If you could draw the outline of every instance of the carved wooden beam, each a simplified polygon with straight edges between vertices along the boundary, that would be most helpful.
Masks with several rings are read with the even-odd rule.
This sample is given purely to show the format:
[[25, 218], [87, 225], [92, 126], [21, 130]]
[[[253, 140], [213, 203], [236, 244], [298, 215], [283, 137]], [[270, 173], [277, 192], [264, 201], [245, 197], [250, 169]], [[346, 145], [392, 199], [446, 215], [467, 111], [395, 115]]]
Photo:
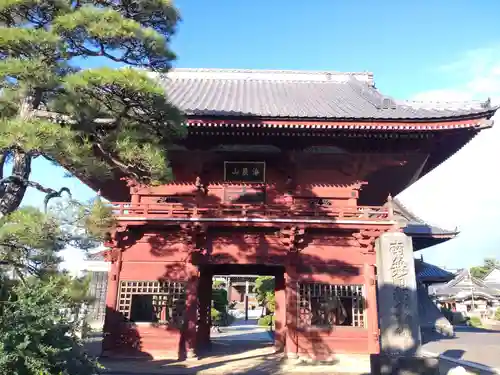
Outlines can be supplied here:
[[380, 230], [361, 230], [358, 232], [353, 234], [354, 239], [355, 238], [359, 245], [361, 249], [362, 249], [366, 252], [372, 252], [376, 249], [374, 248], [375, 240], [384, 232]]
[[279, 237], [281, 242], [289, 252], [300, 252], [305, 246], [305, 227], [299, 226], [293, 225], [295, 226], [287, 226], [280, 229]]
[[111, 232], [107, 236], [107, 241], [105, 242], [105, 246], [123, 249], [132, 245], [141, 239], [144, 234], [142, 231], [137, 228], [133, 230], [126, 224], [120, 224]]
[[118, 261], [120, 253], [121, 253], [122, 249], [115, 247], [108, 249], [103, 252], [104, 261], [114, 263], [117, 261]]
[[201, 223], [182, 223], [181, 226], [181, 235], [184, 240], [191, 246], [196, 250], [201, 250], [206, 249], [207, 245], [207, 239], [208, 225]]

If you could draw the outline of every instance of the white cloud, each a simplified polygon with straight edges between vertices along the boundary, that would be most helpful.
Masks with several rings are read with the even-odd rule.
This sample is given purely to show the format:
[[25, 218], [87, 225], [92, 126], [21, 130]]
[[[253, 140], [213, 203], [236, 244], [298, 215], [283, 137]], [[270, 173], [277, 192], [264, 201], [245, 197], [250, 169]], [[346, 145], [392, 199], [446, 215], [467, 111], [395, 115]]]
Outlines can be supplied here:
[[444, 101], [467, 100], [478, 99], [483, 100], [490, 97], [500, 103], [500, 45], [489, 48], [482, 48], [469, 51], [462, 55], [458, 60], [442, 66], [437, 69], [442, 75], [453, 80], [456, 83], [451, 87], [419, 93], [414, 98], [418, 100]]
[[[431, 262], [452, 267], [463, 267], [481, 263], [483, 258], [495, 254], [498, 258], [500, 251], [495, 245], [500, 242], [500, 234], [494, 229], [500, 220], [500, 199], [495, 187], [499, 185], [500, 180], [491, 165], [500, 159], [500, 113], [494, 117], [496, 124], [493, 128], [483, 131], [452, 157], [401, 194], [401, 199], [425, 219], [439, 223], [445, 227], [453, 227], [457, 225], [461, 231], [459, 238], [424, 252], [424, 257]], [[490, 48], [486, 48], [469, 51], [456, 61], [438, 68], [439, 73], [443, 79], [455, 82], [452, 86], [420, 93], [414, 96], [414, 100], [447, 101], [484, 100], [489, 97], [494, 104], [500, 104], [500, 45]]]

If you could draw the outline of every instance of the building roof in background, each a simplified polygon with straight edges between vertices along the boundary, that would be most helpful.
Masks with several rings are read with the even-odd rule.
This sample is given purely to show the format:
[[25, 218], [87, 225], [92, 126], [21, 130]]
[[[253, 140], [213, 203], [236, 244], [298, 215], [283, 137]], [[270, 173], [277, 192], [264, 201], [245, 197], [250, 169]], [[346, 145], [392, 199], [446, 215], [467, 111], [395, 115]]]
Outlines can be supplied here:
[[[432, 120], [445, 122], [462, 119], [478, 119], [492, 116], [497, 108], [492, 106], [489, 101], [447, 102], [432, 102], [398, 101], [382, 93], [374, 87], [373, 73], [343, 73], [331, 71], [293, 71], [214, 69], [174, 69], [165, 75], [160, 76], [160, 81], [167, 91], [170, 101], [184, 112], [189, 117], [246, 117], [294, 119], [406, 121]], [[478, 127], [477, 120], [457, 125], [456, 127]], [[447, 125], [439, 125], [445, 129]]]
[[455, 276], [455, 274], [449, 271], [443, 269], [437, 266], [423, 261], [424, 260], [415, 259], [415, 270], [417, 281], [428, 284], [435, 283], [445, 283], [451, 281]]
[[399, 220], [399, 224], [405, 234], [411, 237], [413, 241], [414, 251], [422, 250], [428, 247], [433, 246], [453, 238], [459, 234], [458, 229], [447, 229], [427, 223], [427, 222], [418, 216], [404, 205], [398, 198], [392, 198], [392, 204], [395, 216]]
[[454, 279], [444, 284], [429, 286], [429, 294], [439, 296], [437, 297], [465, 298], [472, 294], [482, 295], [488, 297], [494, 296], [499, 298], [500, 294], [500, 290], [489, 286], [479, 279], [473, 277], [468, 269], [463, 269], [456, 275]]
[[457, 228], [451, 229], [447, 229], [437, 226], [428, 224], [427, 222], [413, 212], [406, 206], [397, 198], [393, 198], [393, 202], [394, 212], [398, 215], [402, 216], [407, 222], [404, 232], [409, 235], [426, 235], [433, 236], [431, 235], [446, 236], [452, 238], [456, 236], [459, 233]]
[[103, 251], [97, 251], [99, 252], [89, 253], [88, 253], [85, 260], [88, 261], [105, 261]]
[[485, 277], [483, 281], [488, 286], [500, 290], [500, 267], [494, 267]]

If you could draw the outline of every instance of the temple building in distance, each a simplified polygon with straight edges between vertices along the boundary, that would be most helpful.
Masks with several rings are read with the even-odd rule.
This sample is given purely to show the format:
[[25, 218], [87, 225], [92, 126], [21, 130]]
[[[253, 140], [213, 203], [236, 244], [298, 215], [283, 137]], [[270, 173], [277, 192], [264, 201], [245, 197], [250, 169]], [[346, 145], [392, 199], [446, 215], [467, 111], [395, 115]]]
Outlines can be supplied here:
[[161, 186], [145, 186], [131, 180], [125, 181], [117, 170], [112, 183], [84, 180], [113, 204], [118, 223], [104, 256], [108, 264], [103, 353], [111, 356], [146, 355], [153, 356], [173, 355], [183, 358], [194, 356], [210, 343], [210, 292], [213, 275], [268, 275], [276, 277], [275, 347], [290, 357], [332, 358], [340, 354], [366, 356], [382, 352], [411, 353], [420, 343], [420, 326], [414, 251], [452, 238], [457, 233], [426, 225], [424, 221], [410, 215], [394, 197], [455, 153], [481, 131], [494, 125], [491, 119], [497, 109], [488, 102], [430, 103], [395, 100], [376, 89], [372, 73], [199, 69], [176, 69], [164, 76], [155, 76], [169, 94], [169, 100], [184, 111], [188, 135], [167, 147], [175, 181]]

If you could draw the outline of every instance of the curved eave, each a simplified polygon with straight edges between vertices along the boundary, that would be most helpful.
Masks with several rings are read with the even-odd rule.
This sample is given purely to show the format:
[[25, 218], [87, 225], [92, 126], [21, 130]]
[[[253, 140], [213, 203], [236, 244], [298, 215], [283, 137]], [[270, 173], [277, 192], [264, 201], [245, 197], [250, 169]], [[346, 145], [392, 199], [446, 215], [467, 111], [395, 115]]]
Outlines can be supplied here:
[[[302, 118], [298, 119], [286, 118], [253, 118], [233, 116], [197, 117], [188, 116], [185, 124], [190, 130], [212, 130], [214, 135], [218, 134], [220, 130], [228, 129], [232, 130], [245, 129], [247, 133], [260, 129], [273, 130], [285, 130], [284, 135], [291, 134], [297, 131], [304, 135], [319, 134], [310, 130], [317, 130], [324, 133], [330, 130], [353, 131], [367, 134], [370, 138], [374, 133], [385, 137], [385, 133], [415, 133], [420, 134], [426, 132], [457, 132], [461, 134], [459, 141], [444, 150], [439, 150], [436, 155], [432, 155], [428, 162], [425, 166], [421, 175], [424, 175], [460, 148], [482, 129], [492, 126], [493, 122], [488, 119], [496, 111], [495, 107], [484, 112], [455, 117], [427, 119], [413, 119], [403, 118], [382, 120], [378, 119], [322, 119]], [[129, 199], [129, 191], [125, 182], [120, 179], [123, 175], [115, 173], [114, 181], [104, 182], [76, 176], [93, 189], [100, 192], [103, 197], [111, 201], [125, 201]], [[392, 189], [394, 194], [406, 187], [401, 185], [401, 189]]]
[[483, 292], [478, 291], [473, 293], [472, 292], [468, 292], [466, 293], [460, 292], [456, 294], [441, 294], [443, 295], [436, 294], [435, 296], [440, 299], [445, 299], [462, 301], [465, 300], [472, 298], [472, 296], [476, 297], [482, 297], [489, 300], [496, 300], [496, 297], [490, 294]]
[[446, 231], [440, 228], [436, 228], [431, 226], [425, 225], [419, 225], [419, 230], [415, 230], [414, 226], [408, 226], [402, 229], [404, 233], [412, 238], [413, 246], [414, 251], [418, 251], [443, 243], [456, 237], [460, 233], [457, 231]]
[[127, 184], [123, 179], [125, 175], [120, 173], [114, 172], [113, 180], [111, 179], [104, 181], [100, 179], [89, 178], [88, 176], [79, 176], [77, 172], [73, 172], [75, 176], [82, 182], [94, 191], [99, 192], [100, 196], [109, 201], [130, 201], [130, 189]]
[[428, 284], [429, 285], [434, 284], [445, 283], [450, 281], [450, 278], [446, 277], [438, 278], [440, 277], [417, 277], [418, 281], [424, 284]]
[[346, 130], [373, 131], [381, 131], [386, 132], [395, 131], [399, 132], [404, 131], [440, 131], [460, 129], [474, 129], [479, 130], [490, 127], [494, 124], [488, 117], [489, 115], [483, 113], [479, 116], [462, 116], [457, 118], [413, 119], [407, 119], [403, 118], [382, 120], [378, 119], [320, 119], [302, 118], [298, 119], [286, 118], [254, 118], [231, 116], [198, 117], [190, 115], [184, 123], [188, 128], [211, 129], [243, 128], [262, 129], [277, 129], [298, 130], [302, 129], [315, 130]]

